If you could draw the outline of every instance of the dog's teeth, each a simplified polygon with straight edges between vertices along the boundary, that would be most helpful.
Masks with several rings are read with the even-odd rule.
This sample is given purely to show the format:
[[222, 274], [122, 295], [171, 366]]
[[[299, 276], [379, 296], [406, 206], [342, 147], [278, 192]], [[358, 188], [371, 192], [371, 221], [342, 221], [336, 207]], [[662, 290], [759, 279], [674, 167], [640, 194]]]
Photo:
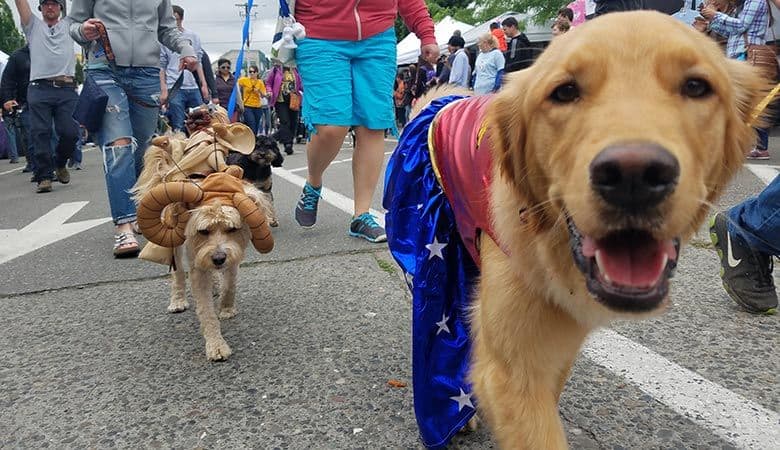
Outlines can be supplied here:
[[595, 255], [596, 262], [598, 269], [599, 267], [599, 272], [603, 277], [606, 282], [611, 284], [613, 282], [612, 281], [607, 274], [605, 270], [602, 270], [603, 265], [601, 259], [601, 252], [600, 250], [596, 250]]

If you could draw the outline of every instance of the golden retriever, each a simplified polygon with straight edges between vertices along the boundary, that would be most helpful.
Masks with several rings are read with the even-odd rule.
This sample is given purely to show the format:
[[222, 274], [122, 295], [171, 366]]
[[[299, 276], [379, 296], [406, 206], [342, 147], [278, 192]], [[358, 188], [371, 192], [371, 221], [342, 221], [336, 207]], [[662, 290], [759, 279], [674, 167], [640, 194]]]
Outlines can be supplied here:
[[[490, 99], [484, 122], [493, 158], [488, 209], [493, 230], [474, 235], [479, 255], [480, 279], [470, 321], [473, 344], [470, 374], [481, 417], [485, 419], [502, 449], [559, 449], [568, 447], [558, 412], [558, 399], [587, 333], [617, 318], [641, 318], [664, 311], [668, 303], [668, 290], [681, 246], [697, 231], [712, 205], [737, 170], [755, 139], [753, 111], [766, 94], [768, 85], [750, 65], [726, 58], [714, 42], [695, 30], [663, 14], [648, 11], [611, 14], [585, 24], [567, 34], [557, 37], [530, 68], [508, 76], [502, 90]], [[451, 91], [445, 88], [419, 101], [418, 108]], [[433, 121], [432, 130], [439, 120], [458, 121], [458, 114], [439, 115]], [[480, 127], [481, 121], [471, 121], [461, 126]], [[434, 166], [440, 157], [438, 147], [434, 153]]]

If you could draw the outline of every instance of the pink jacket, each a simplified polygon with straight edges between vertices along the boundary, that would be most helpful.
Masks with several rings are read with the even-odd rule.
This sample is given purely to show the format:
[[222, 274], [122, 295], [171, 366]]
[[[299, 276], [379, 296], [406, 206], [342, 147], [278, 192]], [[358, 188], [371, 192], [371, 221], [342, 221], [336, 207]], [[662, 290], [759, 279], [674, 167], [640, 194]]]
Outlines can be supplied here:
[[305, 26], [307, 36], [320, 39], [335, 40], [362, 40], [386, 31], [394, 25], [396, 14], [400, 15], [406, 25], [420, 40], [423, 44], [436, 44], [434, 33], [434, 25], [423, 0], [296, 0], [294, 18]]
[[[271, 94], [270, 102], [268, 103], [272, 106], [275, 105], [281, 89], [283, 74], [283, 69], [278, 66], [274, 66], [268, 74], [266, 80], [266, 88]], [[293, 68], [292, 69], [295, 79], [295, 90], [302, 95], [303, 92], [303, 85], [297, 69]]]

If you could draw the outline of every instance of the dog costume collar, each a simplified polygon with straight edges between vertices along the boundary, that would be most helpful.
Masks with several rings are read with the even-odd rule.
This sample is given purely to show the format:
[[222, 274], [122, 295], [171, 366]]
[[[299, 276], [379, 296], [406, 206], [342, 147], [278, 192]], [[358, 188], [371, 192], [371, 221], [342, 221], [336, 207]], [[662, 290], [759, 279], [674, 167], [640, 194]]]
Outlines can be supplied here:
[[489, 129], [487, 125], [486, 114], [493, 96], [487, 95], [460, 99], [448, 104], [437, 113], [429, 129], [428, 146], [434, 171], [441, 186], [451, 205], [463, 241], [473, 260], [479, 265], [478, 237], [481, 232], [486, 232], [507, 253], [506, 248], [500, 244], [493, 229], [491, 213], [490, 187], [492, 180], [492, 154]]

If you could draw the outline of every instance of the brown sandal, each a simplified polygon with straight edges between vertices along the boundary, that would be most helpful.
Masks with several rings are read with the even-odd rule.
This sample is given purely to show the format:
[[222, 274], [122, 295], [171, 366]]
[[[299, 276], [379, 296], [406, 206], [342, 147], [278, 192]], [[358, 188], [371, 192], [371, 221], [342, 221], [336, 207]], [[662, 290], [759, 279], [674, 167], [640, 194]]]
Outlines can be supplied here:
[[121, 232], [114, 235], [115, 241], [112, 254], [117, 258], [125, 258], [136, 257], [140, 252], [140, 247], [133, 233], [131, 232]]

